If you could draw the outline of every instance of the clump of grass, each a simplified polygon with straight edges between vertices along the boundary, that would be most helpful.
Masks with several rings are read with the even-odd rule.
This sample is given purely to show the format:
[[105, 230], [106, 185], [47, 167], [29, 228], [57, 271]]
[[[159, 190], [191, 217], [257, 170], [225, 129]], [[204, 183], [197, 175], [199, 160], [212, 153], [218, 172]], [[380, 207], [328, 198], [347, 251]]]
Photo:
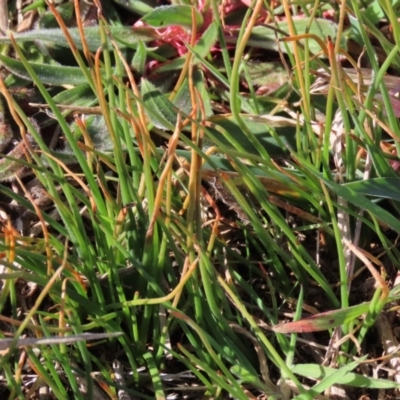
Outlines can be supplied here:
[[[147, 2], [133, 11], [144, 14], [144, 26], [132, 28], [117, 24], [113, 8], [99, 8], [98, 26], [83, 29], [79, 6], [75, 5], [77, 27], [71, 28], [65, 14], [49, 3], [49, 14], [60, 27], [53, 30], [36, 30], [0, 39], [4, 48], [0, 60], [11, 73], [0, 85], [8, 115], [23, 144], [29, 134], [35, 146], [25, 145], [23, 160], [5, 159], [32, 169], [31, 177], [19, 177], [11, 169], [0, 189], [10, 205], [17, 204], [17, 216], [5, 220], [0, 242], [4, 268], [0, 308], [9, 327], [2, 331], [14, 337], [0, 362], [12, 398], [29, 398], [42, 386], [56, 398], [93, 398], [103, 391], [112, 398], [122, 394], [143, 398], [166, 398], [171, 391], [201, 397], [247, 399], [262, 395], [272, 398], [318, 399], [341, 390], [351, 396], [356, 388], [370, 395], [375, 390], [398, 390], [397, 376], [382, 371], [378, 381], [369, 360], [377, 355], [366, 352], [376, 334], [381, 351], [391, 353], [384, 330], [375, 331], [374, 323], [384, 324], [388, 305], [398, 299], [397, 289], [390, 277], [399, 265], [396, 234], [400, 231], [398, 216], [398, 126], [395, 76], [384, 76], [389, 67], [394, 74], [400, 64], [397, 53], [398, 27], [393, 6], [373, 3], [362, 9], [354, 2], [336, 11], [323, 2], [321, 12], [337, 11], [337, 23], [327, 21], [313, 3], [296, 8], [283, 1], [276, 10], [266, 9], [260, 0], [235, 15], [228, 30], [214, 1], [202, 8], [183, 5], [153, 9]], [[41, 127], [30, 118], [32, 104], [25, 110], [10, 92], [21, 80], [32, 82], [42, 100], [41, 108], [49, 107], [55, 122], [45, 118]], [[71, 52], [75, 66], [51, 65], [53, 55], [32, 59], [29, 42], [45, 39]], [[282, 86], [257, 78], [259, 69], [277, 67], [261, 51], [285, 65], [276, 73]], [[372, 16], [380, 21], [385, 16], [393, 25], [393, 39], [388, 41], [370, 22]], [[88, 331], [108, 334], [92, 346], [81, 340]], [[365, 47], [366, 62], [358, 52], [345, 51], [349, 38]], [[387, 58], [378, 62], [371, 38], [378, 41]], [[29, 230], [18, 231], [15, 226], [30, 214]], [[34, 339], [57, 335], [69, 341], [51, 338], [48, 346]], [[21, 284], [33, 287], [31, 295], [22, 299]], [[173, 34], [187, 32], [186, 42], [175, 43]], [[56, 145], [45, 136], [57, 127]], [[344, 57], [353, 69], [344, 69], [338, 57]], [[376, 285], [362, 293], [368, 278]], [[37, 192], [45, 193], [46, 203], [39, 203]], [[345, 28], [346, 17], [359, 22]], [[24, 333], [33, 341], [19, 341]], [[359, 67], [367, 62], [370, 74]], [[33, 371], [33, 382], [23, 378]], [[38, 179], [32, 192], [32, 175]]]

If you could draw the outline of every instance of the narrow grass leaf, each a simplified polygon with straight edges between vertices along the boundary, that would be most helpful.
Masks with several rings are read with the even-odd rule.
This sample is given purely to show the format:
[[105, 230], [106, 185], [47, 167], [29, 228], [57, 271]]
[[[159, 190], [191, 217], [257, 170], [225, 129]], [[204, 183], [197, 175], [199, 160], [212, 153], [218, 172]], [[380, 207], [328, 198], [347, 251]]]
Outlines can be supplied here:
[[151, 378], [156, 399], [165, 399], [165, 396], [162, 383], [160, 377], [160, 372], [155, 363], [153, 356], [149, 353], [145, 353], [143, 356], [144, 360], [146, 361]]
[[325, 330], [340, 326], [346, 323], [354, 320], [369, 310], [370, 303], [362, 303], [362, 304], [338, 310], [330, 311], [314, 315], [310, 317], [297, 321], [287, 323], [283, 323], [272, 327], [272, 330], [278, 333], [296, 333], [313, 332]]
[[241, 366], [237, 365], [238, 366], [234, 366], [230, 369], [232, 373], [236, 376], [238, 376], [243, 383], [248, 384], [254, 385], [257, 388], [262, 391], [266, 394], [270, 396], [277, 395], [277, 397], [280, 393], [279, 394], [277, 390], [272, 390], [259, 379], [257, 375], [252, 372]]
[[400, 202], [400, 178], [396, 178], [373, 178], [366, 180], [359, 181], [343, 184], [343, 186], [347, 187], [354, 191], [363, 195], [376, 197], [381, 198], [386, 198], [395, 200]]
[[[352, 204], [371, 213], [378, 219], [385, 223], [391, 228], [396, 231], [400, 233], [400, 222], [394, 218], [392, 214], [381, 207], [380, 207], [359, 193], [346, 186], [338, 184], [331, 180], [326, 179], [319, 176], [320, 180], [337, 195], [342, 197]], [[318, 176], [318, 173], [312, 169], [312, 173]]]
[[[123, 332], [119, 332], [113, 333], [86, 333], [78, 335], [74, 335], [63, 337], [32, 338], [18, 339], [16, 346], [19, 347], [26, 347], [24, 346], [36, 347], [42, 345], [69, 344], [79, 341], [98, 340], [106, 338], [116, 337], [124, 334]], [[14, 339], [0, 339], [0, 349], [2, 350], [7, 349], [10, 345]]]
[[[358, 366], [360, 362], [366, 358], [365, 356], [356, 361], [352, 362], [337, 370], [332, 374], [328, 376], [316, 385], [310, 390], [310, 394], [316, 395], [317, 393], [321, 393], [325, 390], [337, 384], [339, 380], [351, 373], [349, 372]], [[306, 395], [299, 395], [292, 400], [307, 400], [311, 398]]]
[[[347, 372], [346, 374], [339, 377], [335, 382], [338, 384], [361, 388], [378, 389], [398, 389], [400, 385], [392, 381], [381, 379], [376, 379], [351, 372]], [[313, 364], [297, 364], [292, 367], [295, 374], [309, 378], [318, 380], [322, 380], [337, 372], [336, 369], [324, 366]]]
[[203, 71], [202, 71], [198, 69], [194, 70], [193, 75], [194, 84], [196, 88], [202, 103], [202, 108], [204, 108], [204, 113], [206, 117], [210, 117], [213, 113], [210, 95], [209, 93], [209, 89], [206, 87], [205, 82], [205, 77]]
[[223, 389], [230, 393], [233, 398], [243, 400], [247, 399], [247, 397], [243, 391], [237, 389], [238, 383], [234, 380], [230, 380], [230, 385], [226, 380], [226, 376], [221, 373], [213, 368], [208, 364], [196, 357], [183, 346], [179, 344], [178, 345], [179, 350], [187, 357], [191, 364], [199, 367], [207, 373], [208, 377], [212, 384], [213, 388], [212, 393], [218, 390]]
[[229, 380], [232, 386], [232, 390], [235, 390], [237, 396], [242, 397], [238, 395], [242, 393], [239, 385], [220, 358], [219, 359], [219, 354], [215, 353], [211, 343], [208, 339], [208, 334], [197, 324], [192, 320], [185, 315], [181, 313], [175, 311], [171, 311], [171, 314], [185, 322], [198, 334], [203, 344], [208, 351], [213, 360], [218, 366], [221, 370], [224, 377]]
[[52, 372], [55, 368], [53, 364], [56, 357], [52, 354], [52, 364], [48, 359], [49, 354], [45, 352], [40, 358], [36, 355], [32, 348], [28, 347], [25, 350], [28, 356], [28, 359], [38, 373], [43, 381], [47, 384], [58, 398], [66, 398], [67, 394], [66, 389], [61, 383], [59, 377], [56, 373], [54, 377]]

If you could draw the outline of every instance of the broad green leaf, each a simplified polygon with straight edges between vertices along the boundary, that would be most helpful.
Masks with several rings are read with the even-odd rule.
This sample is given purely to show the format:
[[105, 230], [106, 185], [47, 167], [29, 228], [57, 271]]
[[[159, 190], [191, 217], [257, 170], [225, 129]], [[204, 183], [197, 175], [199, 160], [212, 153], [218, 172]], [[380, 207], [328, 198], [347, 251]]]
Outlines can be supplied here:
[[[293, 51], [293, 44], [289, 42], [287, 43], [277, 43], [277, 37], [280, 39], [290, 36], [289, 34], [288, 21], [277, 22], [276, 27], [274, 25], [266, 26], [255, 26], [248, 42], [248, 46], [278, 51], [289, 52]], [[306, 33], [314, 34], [324, 42], [328, 36], [334, 41], [335, 41], [338, 29], [337, 24], [331, 21], [323, 19], [315, 19], [310, 23], [310, 18], [303, 18], [299, 19], [294, 19], [293, 24], [298, 35]], [[322, 50], [318, 42], [314, 39], [309, 39], [309, 48], [311, 53], [316, 54]], [[237, 39], [229, 38], [228, 36], [227, 41], [235, 44]], [[284, 35], [276, 30], [276, 28], [288, 34]], [[342, 43], [342, 47], [346, 48], [345, 43]], [[304, 39], [300, 42], [304, 43]], [[324, 53], [322, 56], [326, 56]]]
[[[91, 139], [93, 146], [95, 150], [102, 153], [106, 153], [112, 151], [114, 147], [113, 143], [103, 116], [97, 115], [91, 115], [85, 119], [85, 128]], [[74, 153], [67, 142], [63, 151], [59, 152], [62, 156], [64, 155], [66, 160], [69, 157], [73, 157]], [[70, 125], [71, 130], [74, 134], [77, 139], [81, 139], [81, 130], [75, 122]], [[74, 161], [70, 160], [69, 162], [76, 162], [76, 156]]]
[[[54, 15], [49, 11], [45, 12], [39, 19], [37, 26], [41, 29], [58, 28], [59, 26], [57, 21]], [[61, 4], [58, 6], [56, 8], [62, 19], [68, 26], [73, 18], [74, 12], [74, 6], [72, 2], [70, 2], [65, 4]]]
[[[249, 75], [251, 80], [251, 84], [255, 86], [262, 86], [268, 94], [276, 90], [283, 85], [289, 82], [290, 78], [286, 70], [281, 62], [257, 62], [250, 60], [245, 62], [245, 66]], [[243, 71], [241, 75], [244, 80], [245, 76]]]
[[176, 107], [178, 109], [181, 111], [185, 114], [190, 114], [192, 108], [191, 101], [190, 93], [187, 78], [179, 88], [177, 93], [172, 102]]
[[326, 330], [343, 325], [345, 323], [352, 321], [368, 311], [369, 307], [369, 303], [363, 303], [358, 305], [338, 310], [329, 311], [296, 321], [292, 322], [279, 324], [272, 327], [272, 330], [278, 333], [292, 333], [299, 332], [297, 333], [312, 332]]
[[38, 10], [39, 12], [41, 8], [42, 10], [46, 5], [44, 0], [35, 0], [37, 1], [33, 1], [33, 2], [22, 9], [22, 13], [26, 13], [29, 11], [33, 11]]
[[137, 49], [134, 56], [132, 60], [132, 68], [139, 73], [139, 74], [144, 75], [147, 57], [147, 50], [143, 43], [144, 42], [139, 41], [137, 47]]
[[351, 189], [356, 192], [367, 196], [371, 196], [381, 198], [386, 198], [395, 200], [400, 201], [400, 178], [373, 178], [371, 179], [365, 180], [348, 183], [341, 185]]
[[53, 97], [54, 102], [57, 104], [69, 105], [80, 106], [88, 106], [92, 105], [94, 101], [97, 101], [96, 97], [90, 87], [87, 83], [80, 85], [75, 87], [71, 89], [65, 90], [59, 93]]
[[142, 79], [141, 84], [141, 93], [146, 112], [152, 124], [160, 129], [169, 130], [174, 130], [177, 118], [177, 108], [169, 101], [165, 95], [155, 87], [152, 83], [145, 79]]
[[[336, 382], [337, 384], [346, 385], [354, 387], [374, 389], [392, 389], [399, 388], [400, 385], [392, 381], [381, 379], [370, 378], [362, 375], [350, 372], [348, 372]], [[323, 380], [337, 372], [337, 369], [314, 364], [297, 364], [292, 367], [292, 370], [295, 374], [309, 378], [319, 380]]]
[[[211, 103], [208, 92], [204, 84], [204, 76], [202, 71], [196, 68], [193, 72], [193, 78], [194, 84], [197, 90], [198, 96], [197, 101], [202, 103], [202, 107], [204, 108], [205, 112], [205, 116], [209, 117], [212, 113]], [[179, 89], [175, 97], [172, 102], [179, 110], [186, 114], [190, 114], [192, 110], [192, 106], [189, 88], [187, 78]]]
[[217, 40], [218, 36], [218, 25], [217, 25], [214, 20], [208, 27], [200, 39], [196, 44], [194, 48], [198, 57], [206, 57], [207, 55], [215, 44]]
[[137, 0], [113, 0], [113, 2], [130, 11], [132, 11], [140, 15], [144, 15], [152, 11], [154, 6], [158, 5], [156, 1], [150, 1], [148, 0], [144, 2], [145, 1]]
[[[30, 63], [31, 66], [39, 77], [42, 83], [56, 86], [69, 85], [77, 86], [87, 83], [87, 80], [79, 67], [64, 66]], [[8, 69], [12, 73], [19, 77], [30, 81], [31, 78], [24, 66], [20, 61], [1, 55], [0, 56], [0, 60], [4, 67]]]
[[378, 0], [373, 0], [368, 6], [365, 11], [365, 17], [366, 17], [374, 24], [378, 24], [379, 20], [383, 19], [385, 16], [385, 14], [380, 5]]
[[[287, 121], [275, 120], [269, 119], [264, 121], [257, 116], [247, 115], [241, 115], [247, 126], [260, 142], [262, 146], [266, 149], [271, 156], [275, 156], [282, 155], [286, 152], [287, 146], [296, 147], [295, 132], [295, 127]], [[221, 141], [226, 146], [230, 148], [234, 148], [233, 139], [240, 144], [244, 150], [252, 154], [257, 154], [256, 150], [250, 141], [247, 136], [237, 124], [234, 117], [231, 114], [212, 117], [208, 120], [214, 124], [215, 129], [210, 129], [217, 139]], [[205, 146], [215, 145], [210, 141], [206, 141]], [[219, 126], [224, 129], [218, 129]]]
[[[146, 29], [133, 29], [129, 27], [121, 26], [110, 26], [110, 34], [120, 43], [120, 48], [129, 47], [137, 44], [139, 40], [145, 42], [154, 40], [153, 31]], [[39, 41], [45, 43], [45, 44], [56, 45], [63, 47], [69, 47], [68, 43], [61, 29], [40, 29], [12, 35], [19, 42]], [[89, 27], [85, 29], [85, 37], [90, 51], [94, 52], [98, 50], [102, 45], [100, 32], [98, 27]], [[72, 38], [76, 46], [79, 50], [83, 49], [78, 28], [70, 28], [68, 31]], [[10, 37], [0, 37], [0, 44], [10, 44], [11, 42]]]
[[163, 27], [167, 26], [176, 25], [185, 27], [190, 28], [192, 25], [192, 11], [194, 11], [196, 27], [200, 27], [203, 23], [203, 18], [201, 14], [195, 7], [187, 5], [171, 5], [169, 6], [161, 6], [156, 8], [142, 18], [143, 21], [150, 25], [154, 27]]

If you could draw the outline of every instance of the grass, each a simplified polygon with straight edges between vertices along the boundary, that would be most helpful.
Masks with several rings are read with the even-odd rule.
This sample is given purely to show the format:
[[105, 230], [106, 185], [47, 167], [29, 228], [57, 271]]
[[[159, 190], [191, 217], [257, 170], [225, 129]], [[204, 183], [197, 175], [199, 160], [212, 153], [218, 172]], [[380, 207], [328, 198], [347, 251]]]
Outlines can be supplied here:
[[[10, 12], [13, 33], [0, 39], [0, 59], [5, 72], [0, 81], [4, 109], [1, 134], [11, 128], [23, 153], [2, 150], [0, 194], [4, 208], [0, 248], [2, 259], [0, 305], [3, 337], [0, 364], [3, 398], [35, 398], [40, 388], [56, 399], [91, 399], [101, 395], [116, 398], [124, 394], [133, 398], [256, 398], [287, 399], [394, 397], [399, 389], [397, 367], [397, 341], [392, 331], [399, 298], [396, 277], [399, 267], [398, 118], [397, 102], [400, 34], [396, 3], [372, 1], [331, 6], [328, 2], [304, 2], [297, 6], [283, 0], [273, 7], [258, 0], [234, 10], [211, 1], [209, 5], [174, 4], [163, 8], [148, 2], [125, 3], [125, 12], [113, 2], [95, 3], [93, 17], [81, 17], [77, 2], [58, 5], [33, 3], [24, 10], [36, 13], [37, 29], [16, 34], [14, 12]], [[130, 27], [142, 15], [142, 26]], [[20, 95], [21, 85], [31, 92]], [[264, 77], [266, 69], [275, 78]]]

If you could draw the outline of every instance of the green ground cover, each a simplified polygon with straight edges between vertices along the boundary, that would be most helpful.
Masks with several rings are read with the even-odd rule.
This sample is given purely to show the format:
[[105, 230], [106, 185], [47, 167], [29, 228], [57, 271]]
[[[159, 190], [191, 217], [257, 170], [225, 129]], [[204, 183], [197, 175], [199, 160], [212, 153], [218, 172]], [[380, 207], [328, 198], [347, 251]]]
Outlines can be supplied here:
[[0, 297], [0, 393], [2, 398], [35, 399], [41, 393], [50, 399], [139, 398], [330, 399], [395, 398], [400, 388], [397, 328], [400, 214], [399, 141], [400, 42], [399, 5], [398, 1], [271, 1], [206, 3], [97, 0], [93, 2], [0, 2], [0, 95], [0, 219], [1, 288]]

